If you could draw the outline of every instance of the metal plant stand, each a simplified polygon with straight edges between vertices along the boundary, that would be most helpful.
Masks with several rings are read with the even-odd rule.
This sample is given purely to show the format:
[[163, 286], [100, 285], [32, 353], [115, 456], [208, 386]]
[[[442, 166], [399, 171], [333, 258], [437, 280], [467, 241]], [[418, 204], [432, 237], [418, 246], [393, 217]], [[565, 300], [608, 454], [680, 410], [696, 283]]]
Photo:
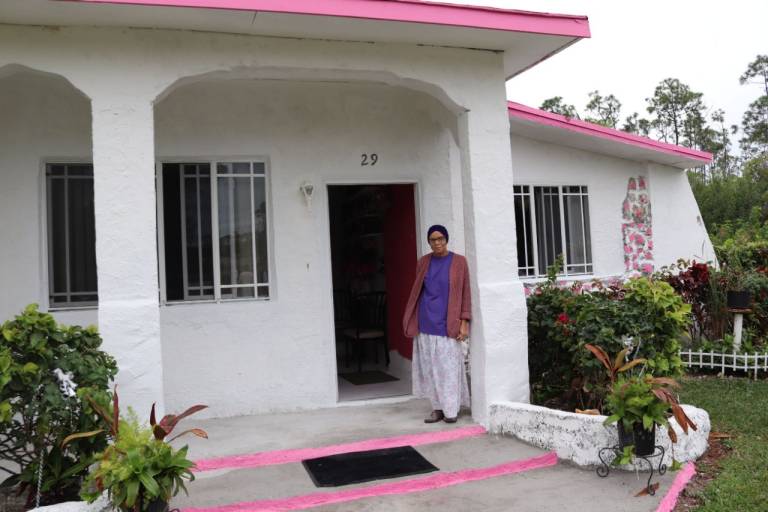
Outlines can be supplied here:
[[[663, 475], [667, 472], [667, 467], [664, 463], [665, 450], [662, 446], [656, 445], [653, 453], [645, 456], [633, 456], [635, 462], [642, 460], [649, 466], [650, 474], [647, 481], [646, 490], [651, 495], [655, 495], [655, 490], [651, 487], [651, 482], [654, 475], [654, 464], [651, 459], [659, 458], [657, 469], [659, 475]], [[599, 477], [607, 477], [610, 472], [610, 465], [615, 458], [619, 457], [622, 452], [617, 445], [610, 447], [604, 447], [599, 450], [598, 456], [602, 464], [597, 467], [596, 471]], [[608, 460], [604, 457], [611, 453], [615, 454], [613, 458]]]

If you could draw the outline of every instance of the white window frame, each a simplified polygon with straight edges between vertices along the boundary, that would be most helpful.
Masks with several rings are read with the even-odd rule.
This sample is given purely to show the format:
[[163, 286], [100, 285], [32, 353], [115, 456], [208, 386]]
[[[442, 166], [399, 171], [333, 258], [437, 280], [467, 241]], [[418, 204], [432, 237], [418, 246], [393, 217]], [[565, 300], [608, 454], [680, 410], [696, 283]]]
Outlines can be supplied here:
[[[586, 256], [587, 248], [589, 248], [589, 253], [592, 257], [590, 262], [583, 265], [592, 267], [592, 271], [576, 272], [568, 272], [568, 252], [565, 219], [564, 196], [585, 196], [589, 198], [589, 185], [568, 183], [564, 184], [515, 183], [514, 187], [529, 187], [527, 192], [517, 192], [513, 189], [513, 201], [519, 197], [526, 196], [529, 200], [529, 211], [524, 213], [530, 216], [532, 234], [531, 235], [533, 258], [533, 266], [518, 267], [518, 277], [522, 280], [539, 280], [546, 277], [546, 268], [539, 269], [538, 246], [538, 232], [535, 211], [536, 206], [534, 190], [538, 187], [557, 188], [559, 206], [560, 228], [560, 236], [563, 249], [563, 271], [557, 274], [564, 277], [581, 276], [590, 276], [595, 274], [594, 253], [592, 249], [592, 235], [590, 222], [589, 244], [586, 243], [587, 233], [585, 224], [583, 202], [581, 207], [582, 225], [582, 240]], [[565, 192], [565, 187], [582, 187], [586, 189], [586, 193]], [[521, 269], [530, 269], [534, 269], [534, 275], [523, 276], [519, 274]], [[594, 218], [591, 211], [592, 205], [591, 200], [587, 208], [590, 220]], [[523, 221], [523, 232], [524, 240], [527, 240], [527, 232]], [[518, 237], [522, 233], [517, 233]]]
[[[79, 157], [64, 157], [60, 158], [44, 158], [41, 162], [42, 189], [41, 208], [42, 230], [41, 235], [44, 258], [42, 275], [44, 276], [43, 291], [45, 300], [41, 304], [47, 304], [47, 311], [88, 310], [98, 309], [98, 274], [97, 278], [97, 289], [93, 292], [65, 292], [53, 293], [53, 277], [52, 273], [54, 256], [51, 230], [52, 222], [52, 213], [49, 179], [88, 179], [95, 180], [95, 176], [85, 177], [70, 176], [60, 177], [53, 177], [48, 175], [49, 169], [53, 166], [61, 165], [66, 166], [75, 166], [90, 165], [95, 173], [95, 168], [91, 159]], [[79, 302], [73, 302], [69, 300], [65, 303], [55, 303], [50, 300], [53, 295], [65, 296], [70, 297], [74, 295], [96, 295], [97, 301]], [[70, 278], [68, 230], [65, 236], [67, 240], [65, 253], [67, 274], [66, 279], [68, 291], [70, 287], [71, 276]], [[68, 217], [68, 208], [65, 207], [65, 218]], [[65, 202], [69, 199], [65, 196]], [[68, 224], [67, 219], [64, 224]]]
[[[162, 158], [156, 161], [156, 187], [158, 254], [160, 300], [162, 305], [181, 305], [252, 301], [275, 301], [276, 295], [274, 268], [272, 223], [271, 168], [269, 158], [264, 156], [208, 156], [206, 157], [174, 157]], [[166, 288], [164, 202], [162, 171], [164, 164], [208, 164], [210, 168], [212, 258], [214, 297], [200, 300], [188, 295], [188, 286], [186, 244], [182, 243], [184, 300], [168, 300]], [[218, 212], [218, 178], [219, 177], [251, 177], [251, 197], [253, 201], [253, 179], [258, 177], [264, 179], [267, 220], [265, 231], [267, 242], [267, 269], [269, 278], [267, 282], [257, 282], [256, 241], [255, 232], [252, 233], [252, 253], [254, 273], [254, 284], [226, 285], [222, 286], [221, 281]], [[218, 163], [249, 162], [252, 170], [248, 173], [218, 174]], [[221, 287], [228, 289], [235, 288], [253, 288], [255, 297], [222, 297]], [[264, 174], [253, 173], [253, 163], [264, 164]], [[270, 294], [266, 297], [258, 297], [258, 288], [267, 286]], [[255, 212], [251, 209], [251, 226], [255, 229]], [[182, 175], [180, 192], [184, 193], [184, 180]], [[182, 195], [181, 207], [183, 216], [185, 207]], [[182, 242], [186, 236], [186, 230], [182, 228]]]

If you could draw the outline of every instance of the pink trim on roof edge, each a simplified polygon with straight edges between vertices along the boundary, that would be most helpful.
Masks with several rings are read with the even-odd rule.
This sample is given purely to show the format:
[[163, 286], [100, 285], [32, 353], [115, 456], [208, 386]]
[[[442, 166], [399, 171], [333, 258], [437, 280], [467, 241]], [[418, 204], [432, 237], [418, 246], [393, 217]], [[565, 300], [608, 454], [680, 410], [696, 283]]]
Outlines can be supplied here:
[[505, 31], [514, 31], [583, 38], [590, 38], [589, 22], [586, 16], [555, 14], [464, 5], [427, 2], [414, 0], [215, 0], [64, 0], [72, 2], [198, 8], [271, 12], [276, 13], [333, 16], [385, 21], [408, 22]]
[[509, 116], [541, 124], [630, 145], [667, 154], [698, 160], [704, 163], [712, 162], [713, 155], [707, 152], [658, 141], [645, 137], [587, 122], [527, 106], [514, 102], [508, 101], [508, 110]]

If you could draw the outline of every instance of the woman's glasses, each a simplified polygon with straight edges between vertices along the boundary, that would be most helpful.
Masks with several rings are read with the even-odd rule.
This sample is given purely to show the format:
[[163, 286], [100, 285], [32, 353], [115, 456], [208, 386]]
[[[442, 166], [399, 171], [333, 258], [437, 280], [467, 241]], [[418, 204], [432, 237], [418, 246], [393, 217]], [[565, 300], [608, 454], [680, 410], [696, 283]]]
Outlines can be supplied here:
[[429, 244], [444, 244], [446, 243], [446, 239], [443, 235], [439, 237], [433, 237], [428, 239]]

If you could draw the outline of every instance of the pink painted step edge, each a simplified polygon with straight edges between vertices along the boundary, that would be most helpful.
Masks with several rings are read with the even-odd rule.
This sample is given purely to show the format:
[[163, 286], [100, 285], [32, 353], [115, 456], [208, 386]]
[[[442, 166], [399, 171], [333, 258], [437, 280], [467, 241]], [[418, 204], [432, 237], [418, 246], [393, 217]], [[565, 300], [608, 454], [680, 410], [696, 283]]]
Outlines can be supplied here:
[[544, 455], [507, 463], [491, 467], [436, 474], [424, 477], [365, 487], [332, 492], [321, 492], [282, 499], [245, 502], [221, 506], [202, 508], [186, 508], [181, 512], [279, 512], [296, 510], [357, 500], [370, 497], [413, 493], [447, 487], [469, 482], [557, 465], [557, 456], [555, 452], [550, 452]]
[[694, 463], [689, 462], [680, 472], [676, 477], [672, 485], [660, 504], [656, 512], [671, 512], [675, 506], [679, 496], [687, 484], [696, 473]]
[[350, 443], [314, 448], [280, 450], [199, 460], [195, 462], [196, 466], [192, 471], [199, 472], [230, 468], [247, 468], [290, 463], [308, 459], [344, 453], [364, 451], [402, 446], [413, 446], [452, 441], [465, 438], [483, 435], [487, 432], [483, 426], [476, 425], [448, 430], [398, 436], [394, 437], [372, 439]]

